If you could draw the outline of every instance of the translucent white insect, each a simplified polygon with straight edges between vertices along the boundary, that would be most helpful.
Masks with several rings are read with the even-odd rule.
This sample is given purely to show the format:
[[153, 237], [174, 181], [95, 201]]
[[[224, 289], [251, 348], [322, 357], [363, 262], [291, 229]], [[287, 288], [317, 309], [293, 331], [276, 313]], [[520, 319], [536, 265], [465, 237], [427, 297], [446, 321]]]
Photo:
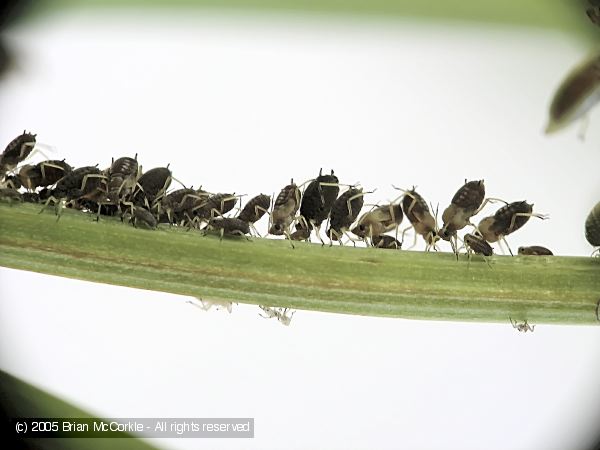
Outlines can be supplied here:
[[529, 331], [533, 332], [534, 331], [535, 325], [529, 325], [526, 319], [523, 323], [518, 323], [515, 321], [509, 316], [509, 320], [510, 320], [512, 326], [520, 332], [525, 332]]
[[187, 300], [187, 302], [206, 311], [210, 310], [213, 306], [217, 310], [225, 309], [228, 313], [232, 313], [232, 307], [233, 303], [228, 301], [216, 300], [204, 300], [198, 297], [200, 304], [196, 301]]
[[[284, 308], [268, 307], [259, 305], [259, 307], [266, 315], [258, 314], [262, 317], [267, 319], [276, 318], [282, 325], [289, 326], [292, 318], [295, 312], [288, 308]], [[291, 311], [291, 315], [288, 315], [290, 312]]]

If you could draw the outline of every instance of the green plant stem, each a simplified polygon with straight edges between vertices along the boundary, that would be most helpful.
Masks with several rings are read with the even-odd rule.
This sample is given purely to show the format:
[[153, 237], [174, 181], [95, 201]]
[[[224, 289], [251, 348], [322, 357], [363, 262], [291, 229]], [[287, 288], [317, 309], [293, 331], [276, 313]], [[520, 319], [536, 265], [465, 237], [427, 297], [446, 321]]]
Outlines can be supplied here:
[[458, 262], [452, 253], [383, 250], [370, 248], [331, 247], [298, 242], [293, 250], [287, 240], [228, 238], [221, 240], [215, 236], [202, 236], [197, 232], [168, 227], [154, 231], [136, 229], [111, 218], [95, 222], [90, 214], [66, 210], [58, 223], [50, 209], [39, 215], [39, 205], [22, 204], [11, 206], [0, 205], [0, 266], [84, 280], [199, 297], [207, 300], [228, 301], [340, 313], [438, 320], [505, 322], [508, 317], [538, 323], [600, 324], [596, 311], [600, 295], [600, 258], [574, 257], [493, 256], [489, 265], [478, 255], [469, 262], [463, 255]]

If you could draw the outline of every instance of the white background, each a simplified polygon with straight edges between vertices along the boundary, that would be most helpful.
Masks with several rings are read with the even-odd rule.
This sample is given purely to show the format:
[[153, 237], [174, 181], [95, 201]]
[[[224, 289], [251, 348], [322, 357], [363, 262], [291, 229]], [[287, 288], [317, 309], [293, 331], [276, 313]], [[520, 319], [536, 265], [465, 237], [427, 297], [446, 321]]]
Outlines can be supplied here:
[[[74, 13], [24, 25], [7, 36], [18, 51], [17, 68], [0, 83], [0, 142], [7, 142], [27, 128], [73, 165], [109, 164], [111, 158], [137, 153], [145, 169], [169, 163], [177, 179], [216, 192], [275, 193], [292, 178], [300, 182], [332, 167], [343, 183], [360, 182], [367, 190], [378, 189], [366, 202], [386, 201], [398, 195], [390, 186], [413, 187], [442, 210], [465, 179], [485, 179], [488, 196], [534, 202], [536, 211], [552, 216], [545, 222], [533, 219], [509, 240], [512, 246], [540, 244], [566, 255], [589, 255], [592, 249], [584, 239], [583, 223], [591, 207], [600, 199], [598, 113], [592, 114], [585, 142], [577, 139], [577, 125], [549, 138], [542, 133], [551, 96], [567, 71], [588, 54], [588, 48], [564, 35], [521, 29], [280, 15], [169, 13], [149, 15], [123, 11], [92, 16]], [[508, 323], [495, 325], [411, 321], [297, 312], [289, 328], [258, 316], [258, 307], [235, 305], [232, 315], [222, 311], [204, 312], [186, 303], [186, 298], [1, 269], [0, 274], [0, 367], [103, 417], [256, 417], [256, 439], [248, 441], [220, 440], [201, 442], [186, 439], [152, 442], [166, 448], [401, 448], [578, 449], [600, 428], [600, 327], [539, 326], [534, 333], [519, 334]]]

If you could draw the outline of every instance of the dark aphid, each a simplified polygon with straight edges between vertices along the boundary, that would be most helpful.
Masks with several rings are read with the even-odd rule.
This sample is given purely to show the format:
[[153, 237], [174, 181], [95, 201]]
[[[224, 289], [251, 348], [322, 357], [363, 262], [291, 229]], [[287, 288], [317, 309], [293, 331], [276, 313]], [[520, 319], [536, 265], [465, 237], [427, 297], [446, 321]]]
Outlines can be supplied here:
[[310, 236], [312, 231], [312, 227], [309, 223], [308, 225], [308, 229], [306, 226], [302, 226], [297, 224], [297, 229], [290, 235], [290, 239], [296, 241], [305, 241], [310, 239]]
[[[329, 216], [332, 207], [339, 193], [339, 181], [333, 170], [328, 174], [323, 175], [321, 169], [318, 177], [309, 183], [303, 193], [300, 209], [300, 215], [301, 219], [296, 223], [296, 228], [297, 232], [292, 234], [292, 238], [305, 236], [307, 232], [310, 237], [310, 232], [313, 228], [317, 228], [317, 234], [321, 240], [319, 231], [321, 225]], [[302, 240], [307, 238], [295, 239]]]
[[139, 177], [133, 197], [133, 203], [137, 206], [143, 206], [150, 210], [154, 206], [155, 202], [159, 201], [166, 192], [169, 187], [172, 180], [172, 174], [168, 167], [158, 167], [150, 170]]
[[33, 190], [39, 187], [43, 187], [50, 186], [56, 183], [68, 173], [72, 171], [72, 167], [63, 160], [47, 160], [34, 165], [26, 165], [22, 167], [18, 175], [22, 185], [29, 190]]
[[488, 257], [493, 255], [493, 250], [489, 243], [482, 238], [478, 236], [471, 234], [467, 233], [464, 237], [464, 242], [468, 252], [473, 252]]
[[546, 133], [550, 133], [561, 129], [578, 119], [584, 116], [600, 99], [600, 55], [595, 55], [571, 71], [564, 81], [560, 85], [555, 94], [551, 103], [549, 115], [549, 121], [546, 129]]
[[147, 229], [156, 229], [157, 225], [157, 221], [153, 214], [143, 207], [139, 206], [135, 206], [131, 208], [134, 212], [130, 213], [130, 221], [134, 227], [138, 228]]
[[271, 197], [264, 194], [260, 194], [248, 201], [237, 217], [239, 219], [247, 222], [257, 235], [259, 234], [253, 224], [258, 221], [268, 212], [271, 202]]
[[[414, 186], [412, 190], [406, 191], [402, 197], [402, 208], [406, 217], [407, 217], [415, 231], [415, 237], [414, 242], [411, 248], [416, 244], [417, 235], [421, 235], [427, 244], [426, 251], [433, 247], [435, 248], [435, 244], [439, 239], [437, 228], [436, 218], [431, 213], [427, 204], [421, 195], [416, 193]], [[405, 233], [408, 229], [405, 229], [402, 234], [402, 238]]]
[[[596, 247], [600, 247], [600, 201], [592, 208], [586, 220], [585, 225], [585, 235], [587, 240], [591, 245]], [[600, 256], [600, 249], [596, 250], [597, 251]]]
[[67, 174], [57, 182], [55, 187], [52, 192], [52, 196], [56, 198], [63, 198], [69, 201], [93, 193], [98, 190], [103, 190], [102, 185], [106, 186], [106, 176], [102, 174], [101, 170], [94, 166], [86, 166], [75, 169]]
[[390, 231], [397, 230], [403, 219], [404, 215], [400, 204], [387, 204], [389, 205], [378, 206], [361, 216], [358, 221], [356, 226], [350, 232], [361, 238], [368, 238], [379, 237], [385, 233]]
[[203, 199], [200, 205], [193, 208], [192, 210], [196, 220], [208, 220], [220, 216], [222, 216], [233, 209], [237, 203], [238, 197], [233, 194], [223, 193], [217, 193], [219, 194], [214, 194], [205, 199]]
[[246, 222], [238, 218], [231, 218], [217, 217], [209, 220], [207, 228], [209, 230], [219, 230], [221, 240], [224, 234], [231, 235], [238, 235], [246, 237], [246, 235], [250, 233], [249, 224]]
[[132, 192], [136, 186], [137, 179], [140, 177], [140, 167], [137, 160], [137, 153], [135, 158], [127, 157], [122, 157], [112, 161], [111, 167], [108, 170], [109, 183], [108, 186], [108, 198], [112, 204], [118, 204], [122, 199], [126, 199]]
[[402, 243], [392, 236], [386, 235], [382, 235], [378, 236], [372, 236], [372, 242], [373, 246], [377, 248], [388, 249], [393, 249], [397, 250], [401, 249]]
[[33, 203], [39, 203], [40, 201], [40, 197], [39, 193], [33, 192], [26, 192], [22, 194], [22, 197], [24, 202]]
[[1, 176], [12, 170], [21, 162], [27, 158], [32, 151], [36, 143], [36, 135], [24, 131], [23, 134], [17, 137], [10, 142], [4, 151], [0, 156], [0, 176]]
[[519, 255], [523, 255], [544, 256], [552, 256], [553, 252], [547, 248], [540, 246], [529, 246], [525, 247], [521, 246], [523, 247], [519, 247], [518, 252]]
[[[62, 200], [69, 202], [75, 202], [79, 200], [97, 202], [99, 202], [106, 198], [107, 192], [106, 176], [95, 166], [84, 166], [76, 169], [68, 173], [56, 183], [55, 188], [51, 191], [51, 195], [46, 198], [46, 203], [40, 212], [43, 212], [51, 200], [55, 206], [55, 211], [58, 215], [58, 219], [62, 210], [59, 206]], [[79, 204], [74, 206], [80, 207]]]
[[260, 194], [248, 201], [237, 217], [239, 219], [249, 223], [255, 223], [261, 219], [270, 207], [271, 201], [271, 197], [264, 194]]
[[512, 326], [520, 332], [525, 332], [529, 331], [533, 332], [535, 327], [535, 325], [529, 325], [527, 320], [526, 320], [522, 323], [518, 323], [515, 321], [509, 316], [509, 320], [510, 320]]
[[196, 206], [200, 206], [206, 201], [210, 194], [201, 189], [183, 188], [171, 192], [164, 196], [158, 206], [159, 216], [161, 222], [180, 223], [186, 220], [192, 222], [193, 210]]
[[456, 247], [457, 231], [462, 229], [466, 226], [471, 224], [470, 219], [480, 211], [483, 206], [485, 195], [485, 188], [483, 180], [469, 181], [465, 180], [465, 184], [457, 191], [451, 201], [451, 203], [444, 211], [442, 215], [443, 225], [439, 232], [439, 236], [446, 241], [450, 241], [454, 238], [453, 247], [456, 253]]
[[[339, 241], [342, 246], [341, 238], [346, 232], [359, 215], [364, 203], [364, 195], [363, 188], [351, 187], [337, 198], [332, 207], [330, 214], [329, 228], [327, 231], [331, 246], [333, 240]], [[348, 236], [354, 242], [354, 239]]]
[[0, 201], [6, 202], [12, 205], [13, 202], [22, 202], [23, 200], [22, 195], [16, 190], [9, 188], [0, 188]]
[[285, 235], [289, 239], [290, 237], [289, 228], [300, 206], [301, 194], [299, 189], [292, 179], [290, 184], [286, 186], [281, 190], [274, 203], [270, 218], [270, 222], [269, 233], [275, 235]]
[[527, 223], [531, 217], [536, 217], [542, 219], [548, 218], [542, 214], [533, 213], [533, 204], [529, 204], [525, 201], [511, 203], [502, 207], [492, 216], [485, 217], [480, 222], [477, 228], [486, 241], [492, 243], [496, 242], [502, 239], [507, 245], [512, 256], [512, 251], [506, 242], [505, 237], [519, 229]]

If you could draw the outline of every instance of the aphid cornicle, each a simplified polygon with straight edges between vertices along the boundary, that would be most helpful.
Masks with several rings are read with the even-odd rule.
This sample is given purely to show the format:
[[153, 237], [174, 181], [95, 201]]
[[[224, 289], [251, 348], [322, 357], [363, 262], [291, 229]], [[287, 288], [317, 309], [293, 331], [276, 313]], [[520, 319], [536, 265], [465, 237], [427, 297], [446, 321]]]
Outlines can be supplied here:
[[494, 215], [483, 218], [480, 222], [477, 228], [482, 237], [489, 243], [493, 243], [502, 239], [508, 247], [511, 254], [510, 246], [506, 243], [505, 236], [509, 235], [522, 227], [528, 222], [531, 217], [536, 217], [542, 219], [548, 218], [541, 214], [533, 213], [533, 204], [528, 204], [525, 200], [508, 204], [499, 209]]
[[543, 256], [552, 256], [553, 252], [547, 248], [542, 246], [523, 246], [518, 248], [518, 255]]
[[384, 249], [388, 249], [401, 250], [402, 243], [392, 236], [386, 235], [382, 235], [378, 236], [372, 236], [372, 243], [374, 247]]
[[273, 206], [270, 217], [270, 222], [269, 233], [273, 235], [285, 235], [289, 240], [290, 238], [289, 228], [300, 206], [301, 196], [300, 190], [292, 180], [290, 184], [286, 186], [281, 190], [276, 199]]
[[380, 236], [389, 231], [397, 230], [403, 219], [404, 215], [400, 204], [387, 204], [389, 205], [378, 206], [364, 214], [359, 218], [356, 226], [350, 231], [357, 236], [364, 239], [367, 238], [372, 239], [376, 236]]
[[[585, 235], [587, 240], [592, 246], [596, 247], [600, 247], [600, 201], [592, 209], [587, 217], [585, 224]], [[593, 252], [600, 256], [600, 248]]]
[[470, 219], [480, 211], [483, 206], [485, 195], [485, 186], [483, 180], [469, 181], [465, 180], [465, 184], [456, 192], [451, 201], [451, 203], [444, 211], [442, 215], [443, 226], [439, 231], [439, 236], [443, 239], [450, 242], [455, 253], [457, 253], [457, 231], [462, 229], [466, 226], [471, 224]]
[[303, 193], [300, 209], [300, 217], [296, 224], [296, 231], [290, 237], [295, 240], [302, 240], [309, 239], [312, 229], [316, 228], [319, 239], [323, 242], [320, 235], [320, 226], [329, 216], [332, 207], [339, 193], [339, 180], [332, 169], [329, 175], [323, 175], [321, 169], [318, 177], [309, 183]]
[[354, 239], [347, 235], [347, 231], [359, 215], [364, 203], [364, 194], [362, 188], [351, 187], [338, 197], [331, 208], [329, 227], [326, 233], [330, 240], [330, 247], [335, 239], [342, 245], [341, 238], [345, 233], [354, 244]]
[[551, 133], [565, 127], [578, 119], [583, 117], [600, 99], [600, 55], [594, 55], [593, 57], [585, 61], [570, 72], [557, 90], [551, 103], [549, 114], [549, 121], [546, 129], [546, 133]]
[[0, 156], [0, 176], [1, 176], [14, 169], [17, 165], [28, 157], [32, 151], [36, 143], [36, 136], [37, 135], [25, 132], [15, 138], [9, 143], [4, 151]]
[[414, 188], [405, 192], [402, 197], [402, 208], [406, 217], [410, 221], [411, 226], [403, 231], [402, 236], [402, 242], [404, 242], [404, 235], [408, 229], [413, 228], [415, 232], [414, 242], [411, 248], [416, 245], [417, 235], [421, 235], [427, 244], [426, 251], [433, 247], [439, 239], [437, 227], [436, 219], [431, 213], [427, 204], [421, 195], [417, 193]]

